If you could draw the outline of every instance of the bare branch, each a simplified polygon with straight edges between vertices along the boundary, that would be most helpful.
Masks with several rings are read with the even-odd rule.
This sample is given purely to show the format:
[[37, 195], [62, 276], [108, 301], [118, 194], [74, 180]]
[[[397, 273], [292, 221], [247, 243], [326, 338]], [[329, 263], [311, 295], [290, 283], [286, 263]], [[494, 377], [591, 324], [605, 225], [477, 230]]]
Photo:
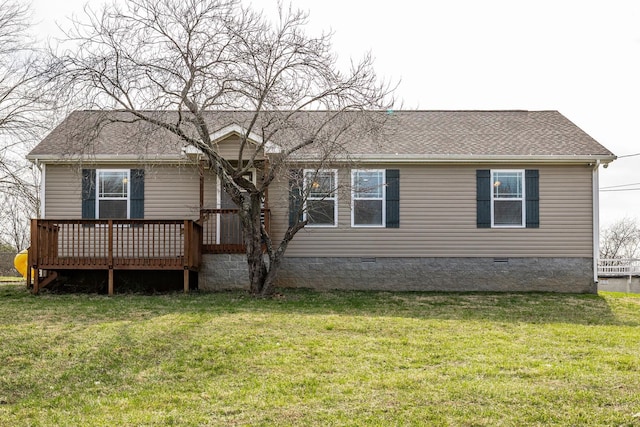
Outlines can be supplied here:
[[0, 229], [0, 238], [7, 241], [17, 248], [25, 248], [28, 244], [28, 217], [37, 216], [39, 209], [39, 173], [23, 159], [27, 152], [49, 127], [55, 115], [55, 100], [51, 90], [55, 73], [51, 63], [45, 60], [43, 52], [37, 48], [36, 40], [29, 34], [31, 23], [31, 12], [28, 4], [17, 0], [0, 0], [0, 194], [2, 198]]
[[604, 259], [627, 258], [636, 258], [640, 257], [640, 225], [637, 219], [627, 217], [616, 222], [601, 231], [600, 248], [600, 258]]

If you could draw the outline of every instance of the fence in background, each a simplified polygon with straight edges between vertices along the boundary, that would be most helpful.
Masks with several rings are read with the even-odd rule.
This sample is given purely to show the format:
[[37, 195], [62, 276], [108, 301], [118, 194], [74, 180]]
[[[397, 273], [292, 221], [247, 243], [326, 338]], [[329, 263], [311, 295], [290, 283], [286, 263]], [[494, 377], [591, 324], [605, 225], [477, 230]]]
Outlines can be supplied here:
[[598, 277], [611, 277], [634, 276], [640, 276], [640, 259], [600, 259], [598, 263]]

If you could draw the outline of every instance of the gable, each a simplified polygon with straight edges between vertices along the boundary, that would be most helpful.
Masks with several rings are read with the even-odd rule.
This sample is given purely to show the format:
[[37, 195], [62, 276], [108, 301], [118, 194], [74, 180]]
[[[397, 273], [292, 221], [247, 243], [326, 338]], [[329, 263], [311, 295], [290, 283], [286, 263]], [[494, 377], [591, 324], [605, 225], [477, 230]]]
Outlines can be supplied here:
[[[222, 157], [228, 160], [233, 161], [238, 159], [241, 139], [238, 135], [232, 133], [223, 138], [219, 139], [216, 144], [218, 152]], [[244, 161], [253, 154], [255, 149], [255, 143], [251, 142], [249, 146], [244, 149], [243, 156]], [[263, 160], [265, 157], [263, 152], [261, 152], [256, 156], [256, 160]]]

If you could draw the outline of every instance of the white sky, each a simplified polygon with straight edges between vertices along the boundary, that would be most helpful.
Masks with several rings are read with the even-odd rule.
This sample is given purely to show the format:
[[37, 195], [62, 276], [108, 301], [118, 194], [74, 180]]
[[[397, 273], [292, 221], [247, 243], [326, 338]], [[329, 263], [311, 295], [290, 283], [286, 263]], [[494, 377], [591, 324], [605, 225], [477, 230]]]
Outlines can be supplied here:
[[[294, 6], [310, 12], [310, 33], [333, 29], [335, 50], [341, 59], [358, 58], [367, 50], [373, 53], [379, 75], [400, 83], [396, 94], [404, 109], [558, 110], [618, 156], [640, 153], [640, 2], [636, 0], [434, 0], [385, 2], [377, 0], [294, 0]], [[622, 189], [638, 189], [634, 191], [601, 192], [600, 213], [603, 226], [624, 216], [640, 218], [640, 156], [618, 159], [600, 173], [600, 187], [639, 183]], [[85, 0], [32, 0], [41, 39], [57, 34], [55, 22], [63, 23], [73, 13], [81, 13]], [[274, 4], [275, 0], [253, 0], [254, 6], [265, 7]], [[91, 0], [90, 4], [98, 6], [103, 1]]]

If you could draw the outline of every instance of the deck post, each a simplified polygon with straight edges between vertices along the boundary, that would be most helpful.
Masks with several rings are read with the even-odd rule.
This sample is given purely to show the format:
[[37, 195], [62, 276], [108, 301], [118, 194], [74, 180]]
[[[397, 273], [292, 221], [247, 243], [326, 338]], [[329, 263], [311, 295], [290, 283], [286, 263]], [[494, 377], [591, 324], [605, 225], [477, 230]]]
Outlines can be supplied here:
[[111, 296], [113, 295], [114, 291], [114, 283], [113, 268], [109, 268], [108, 271], [108, 295]]
[[184, 287], [184, 292], [187, 293], [189, 292], [189, 270], [191, 263], [191, 245], [193, 237], [192, 234], [192, 228], [191, 221], [185, 220], [184, 223], [184, 237], [183, 260], [184, 271], [183, 275]]
[[31, 250], [29, 247], [27, 250], [27, 261], [26, 282], [26, 286], [27, 290], [30, 287], [31, 283], [32, 270], [31, 261], [32, 253], [31, 255]]
[[36, 268], [33, 280], [33, 294], [38, 294], [39, 290], [39, 269]]
[[108, 295], [112, 297], [114, 289], [113, 268], [114, 263], [113, 260], [113, 220], [109, 219], [108, 222]]
[[113, 220], [109, 219], [111, 220], [108, 220], [108, 265], [111, 270], [113, 267]]
[[[38, 276], [39, 250], [39, 242], [38, 223], [38, 219], [31, 219], [31, 227], [30, 232], [31, 236], [30, 247], [28, 250], [28, 270], [27, 277], [29, 277], [31, 269], [33, 268], [35, 269], [34, 282], [34, 293], [38, 293], [35, 290], [36, 277]], [[31, 284], [27, 281], [27, 287]]]
[[26, 274], [26, 287], [27, 289], [30, 287], [32, 279], [31, 274], [32, 276], [32, 269], [31, 265], [28, 264]]

